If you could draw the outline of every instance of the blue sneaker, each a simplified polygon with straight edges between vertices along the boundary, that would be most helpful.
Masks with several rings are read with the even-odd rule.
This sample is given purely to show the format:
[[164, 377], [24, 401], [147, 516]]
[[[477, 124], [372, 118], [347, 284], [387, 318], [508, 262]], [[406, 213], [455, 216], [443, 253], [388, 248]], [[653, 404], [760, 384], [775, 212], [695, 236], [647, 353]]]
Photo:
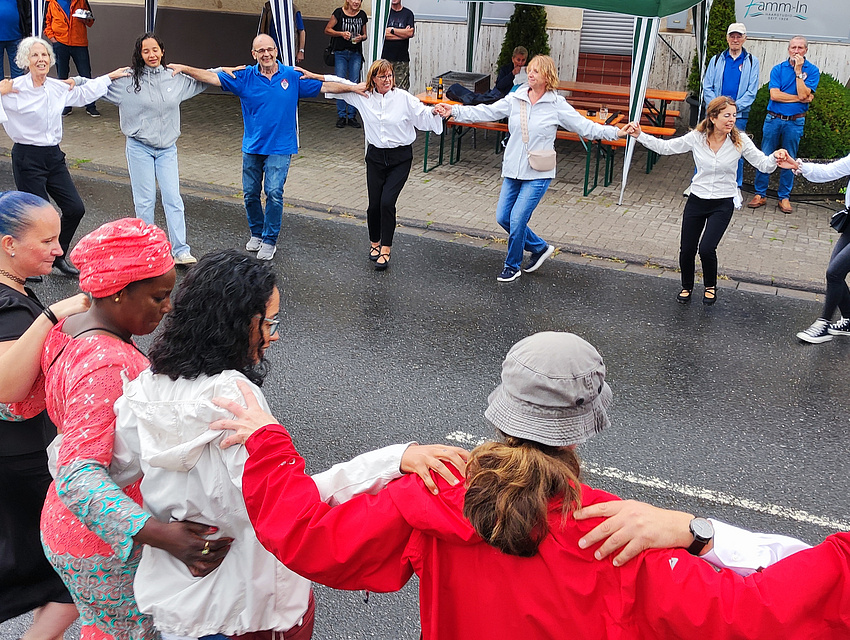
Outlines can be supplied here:
[[536, 253], [532, 253], [527, 263], [522, 270], [528, 273], [536, 271], [543, 263], [548, 258], [554, 253], [555, 248], [551, 245], [547, 245], [545, 249]]
[[497, 281], [502, 282], [510, 282], [515, 280], [521, 276], [521, 270], [509, 267], [504, 267], [503, 271], [500, 274], [497, 278]]

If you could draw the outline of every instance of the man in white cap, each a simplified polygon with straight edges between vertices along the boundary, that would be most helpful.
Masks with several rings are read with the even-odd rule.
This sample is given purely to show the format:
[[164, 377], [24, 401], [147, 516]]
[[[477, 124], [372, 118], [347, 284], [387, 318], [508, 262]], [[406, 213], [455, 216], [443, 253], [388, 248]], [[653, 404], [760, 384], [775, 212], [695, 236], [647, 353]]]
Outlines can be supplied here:
[[[758, 60], [743, 47], [747, 37], [747, 30], [743, 23], [733, 23], [728, 26], [726, 39], [729, 46], [726, 50], [713, 56], [707, 66], [703, 84], [703, 104], [707, 105], [710, 101], [719, 96], [726, 96], [735, 100], [737, 107], [736, 127], [741, 131], [746, 130], [750, 108], [756, 96], [759, 86], [760, 65]], [[743, 169], [743, 158], [740, 158], [737, 179], [738, 188], [742, 185]]]

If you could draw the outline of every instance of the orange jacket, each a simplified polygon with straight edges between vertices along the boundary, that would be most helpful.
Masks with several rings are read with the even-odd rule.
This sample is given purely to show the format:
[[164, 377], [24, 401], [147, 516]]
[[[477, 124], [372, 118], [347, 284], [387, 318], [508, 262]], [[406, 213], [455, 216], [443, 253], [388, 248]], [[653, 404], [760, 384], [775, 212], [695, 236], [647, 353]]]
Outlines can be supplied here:
[[[64, 11], [56, 0], [48, 0], [46, 8], [44, 38], [50, 40], [55, 40], [67, 46], [88, 46], [87, 29], [94, 23], [94, 19], [84, 20], [69, 17]], [[87, 0], [71, 0], [71, 15], [78, 9], [90, 10]]]

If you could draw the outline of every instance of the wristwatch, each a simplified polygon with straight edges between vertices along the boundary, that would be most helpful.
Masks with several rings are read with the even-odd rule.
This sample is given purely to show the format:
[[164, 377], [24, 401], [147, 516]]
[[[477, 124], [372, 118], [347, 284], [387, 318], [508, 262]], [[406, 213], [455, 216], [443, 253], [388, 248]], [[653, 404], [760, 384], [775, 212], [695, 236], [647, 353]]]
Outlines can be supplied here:
[[807, 75], [805, 72], [801, 72], [796, 74], [796, 77], [803, 80], [807, 79]]
[[302, 48], [300, 49], [299, 50], [300, 53], [304, 53], [306, 51]]
[[713, 540], [714, 534], [713, 526], [709, 520], [697, 517], [692, 519], [689, 524], [689, 529], [694, 539], [690, 546], [686, 549], [689, 553], [696, 556], [700, 555], [704, 548]]
[[394, 28], [391, 28], [390, 31], [392, 35], [396, 35], [395, 34]]

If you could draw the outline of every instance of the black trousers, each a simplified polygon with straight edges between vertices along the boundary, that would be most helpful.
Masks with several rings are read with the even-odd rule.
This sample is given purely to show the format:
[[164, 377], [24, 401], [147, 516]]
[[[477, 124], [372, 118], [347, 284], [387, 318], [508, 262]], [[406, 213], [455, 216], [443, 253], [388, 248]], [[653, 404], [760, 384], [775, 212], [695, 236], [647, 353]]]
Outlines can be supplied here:
[[18, 190], [37, 195], [47, 200], [52, 197], [61, 211], [61, 226], [59, 241], [66, 258], [73, 237], [85, 212], [85, 207], [75, 187], [65, 162], [65, 155], [58, 146], [36, 146], [15, 143], [12, 149], [12, 164], [15, 183]]
[[396, 225], [396, 203], [409, 175], [413, 159], [412, 145], [393, 148], [377, 148], [369, 143], [366, 154], [367, 188], [368, 194], [367, 223], [370, 242], [380, 242], [382, 246], [392, 246], [394, 232]]
[[688, 198], [683, 214], [679, 260], [681, 273], [682, 289], [693, 290], [695, 275], [695, 258], [698, 250], [702, 264], [704, 284], [707, 288], [716, 286], [717, 276], [717, 260], [716, 249], [731, 220], [734, 208], [733, 198], [711, 199], [702, 199], [692, 194]]

